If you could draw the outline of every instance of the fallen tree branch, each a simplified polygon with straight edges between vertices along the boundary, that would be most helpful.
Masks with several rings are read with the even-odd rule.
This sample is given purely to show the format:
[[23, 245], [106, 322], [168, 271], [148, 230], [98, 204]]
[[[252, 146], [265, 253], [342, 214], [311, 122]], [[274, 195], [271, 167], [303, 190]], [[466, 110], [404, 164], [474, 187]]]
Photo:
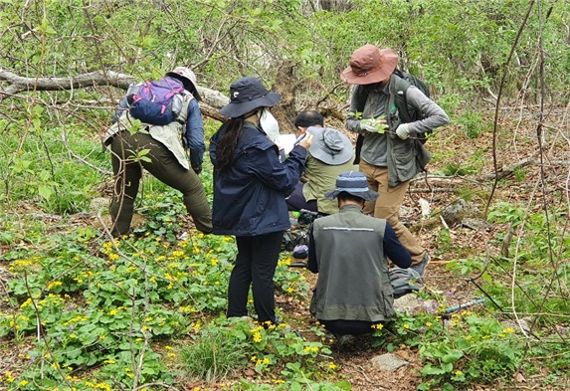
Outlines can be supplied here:
[[[113, 71], [97, 71], [66, 77], [24, 77], [4, 69], [0, 69], [0, 79], [9, 82], [9, 86], [0, 91], [0, 102], [5, 99], [12, 97], [19, 92], [26, 91], [48, 91], [69, 90], [77, 88], [84, 88], [100, 86], [110, 86], [126, 90], [130, 85], [137, 80], [134, 76]], [[204, 115], [217, 120], [223, 120], [223, 117], [218, 113], [218, 109], [229, 103], [229, 98], [219, 91], [203, 87], [198, 86], [198, 91], [202, 97], [201, 108]]]

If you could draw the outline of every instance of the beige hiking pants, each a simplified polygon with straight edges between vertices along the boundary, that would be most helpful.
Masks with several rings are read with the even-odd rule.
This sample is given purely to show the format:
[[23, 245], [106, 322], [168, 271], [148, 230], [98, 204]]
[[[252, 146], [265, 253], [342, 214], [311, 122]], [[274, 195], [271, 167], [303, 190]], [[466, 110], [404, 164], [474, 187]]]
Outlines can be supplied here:
[[367, 176], [369, 189], [379, 193], [378, 200], [366, 202], [364, 213], [379, 218], [384, 218], [391, 225], [403, 246], [410, 252], [412, 259], [412, 264], [417, 264], [422, 260], [425, 250], [411, 233], [399, 219], [399, 212], [409, 185], [409, 181], [402, 183], [395, 187], [390, 188], [388, 185], [388, 169], [385, 167], [380, 167], [371, 165], [360, 159], [359, 167], [361, 172]]

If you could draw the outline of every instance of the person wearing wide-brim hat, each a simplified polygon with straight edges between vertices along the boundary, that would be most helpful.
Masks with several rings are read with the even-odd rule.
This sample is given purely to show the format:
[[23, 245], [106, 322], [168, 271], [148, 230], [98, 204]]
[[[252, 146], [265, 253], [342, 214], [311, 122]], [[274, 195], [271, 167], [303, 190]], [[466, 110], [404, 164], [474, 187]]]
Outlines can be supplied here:
[[[190, 214], [197, 229], [204, 233], [210, 233], [212, 229], [211, 211], [203, 185], [199, 177], [202, 167], [203, 157], [205, 149], [203, 121], [199, 103], [200, 98], [196, 76], [192, 70], [183, 66], [179, 66], [166, 73], [162, 81], [171, 86], [183, 86], [180, 92], [172, 96], [171, 106], [177, 105], [179, 109], [176, 119], [166, 124], [142, 123], [139, 131], [132, 133], [134, 121], [129, 109], [132, 98], [142, 88], [140, 83], [131, 85], [117, 107], [111, 126], [104, 135], [102, 141], [112, 152], [112, 164], [115, 181], [115, 188], [110, 207], [112, 222], [111, 233], [115, 236], [127, 234], [130, 230], [135, 201], [138, 191], [143, 168], [165, 184], [181, 192], [186, 210]], [[149, 151], [145, 159], [139, 159], [138, 152], [144, 150]]]
[[270, 110], [279, 100], [279, 94], [267, 90], [258, 78], [243, 77], [230, 85], [230, 102], [219, 111], [228, 118], [211, 139], [210, 155], [214, 168], [213, 227], [215, 234], [235, 235], [238, 248], [236, 262], [231, 274], [228, 291], [227, 317], [247, 316], [247, 301], [250, 285], [253, 291], [254, 307], [260, 322], [276, 322], [273, 283], [273, 276], [277, 263], [283, 234], [290, 226], [285, 197], [292, 192], [303, 171], [307, 150], [310, 146], [312, 137], [307, 138], [294, 147], [285, 161], [280, 161], [278, 147], [268, 138], [268, 133], [278, 131], [278, 125]]
[[316, 219], [310, 232], [308, 270], [319, 274], [315, 290], [311, 302], [310, 311], [327, 329], [336, 335], [370, 333], [372, 325], [389, 321], [395, 316], [393, 305], [393, 292], [388, 271], [387, 257], [399, 267], [406, 268], [410, 266], [411, 260], [409, 252], [403, 247], [389, 223], [384, 219], [373, 218], [362, 213], [365, 201], [375, 200], [378, 196], [376, 192], [369, 189], [366, 176], [362, 172], [351, 171], [343, 173], [337, 177], [335, 187], [325, 195], [331, 199], [336, 199], [340, 209], [339, 213]]
[[338, 212], [338, 207], [335, 201], [329, 200], [324, 195], [329, 188], [334, 185], [337, 176], [343, 172], [358, 169], [353, 165], [354, 153], [353, 146], [349, 138], [344, 134], [336, 129], [323, 127], [324, 123], [323, 118], [318, 112], [306, 111], [298, 114], [295, 120], [297, 137], [301, 137], [308, 133], [313, 135], [313, 141], [309, 151], [305, 165], [305, 172], [301, 182], [296, 186], [295, 190], [287, 200], [289, 211], [309, 210], [324, 215]]
[[[354, 51], [350, 59], [350, 66], [341, 73], [341, 79], [355, 86], [352, 91], [349, 117], [347, 121], [347, 129], [358, 134], [355, 163], [359, 163], [360, 170], [367, 175], [370, 188], [380, 192], [378, 201], [368, 203], [365, 212], [380, 218], [386, 218], [393, 227], [403, 245], [412, 253], [413, 265], [421, 275], [429, 261], [429, 255], [413, 235], [399, 220], [399, 211], [411, 179], [424, 170], [429, 158], [429, 154], [418, 140], [418, 136], [432, 131], [437, 127], [447, 124], [449, 120], [448, 116], [437, 104], [409, 82], [395, 74], [399, 56], [390, 48], [381, 49], [368, 43]], [[398, 106], [403, 99], [405, 110], [400, 110]], [[409, 113], [421, 113], [414, 119]]]

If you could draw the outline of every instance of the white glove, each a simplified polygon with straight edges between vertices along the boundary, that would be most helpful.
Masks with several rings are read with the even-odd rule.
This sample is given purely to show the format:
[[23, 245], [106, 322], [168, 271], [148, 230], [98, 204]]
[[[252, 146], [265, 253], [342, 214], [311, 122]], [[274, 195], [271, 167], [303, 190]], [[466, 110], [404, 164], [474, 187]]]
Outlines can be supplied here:
[[396, 130], [396, 133], [399, 138], [403, 140], [407, 140], [410, 136], [410, 131], [407, 124], [400, 124]]

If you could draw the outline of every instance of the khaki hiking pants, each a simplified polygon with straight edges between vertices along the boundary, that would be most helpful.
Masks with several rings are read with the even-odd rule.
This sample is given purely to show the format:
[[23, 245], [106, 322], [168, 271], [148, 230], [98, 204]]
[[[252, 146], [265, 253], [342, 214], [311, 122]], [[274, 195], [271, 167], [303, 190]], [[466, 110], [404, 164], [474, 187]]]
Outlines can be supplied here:
[[369, 189], [379, 193], [378, 198], [374, 201], [366, 202], [364, 213], [379, 218], [384, 218], [391, 225], [403, 246], [410, 252], [412, 259], [412, 264], [416, 264], [421, 261], [426, 250], [421, 246], [417, 240], [399, 219], [399, 212], [409, 185], [409, 181], [402, 183], [395, 187], [390, 188], [388, 185], [388, 169], [384, 167], [372, 166], [361, 159], [359, 165], [360, 171], [365, 174], [368, 180]]
[[[192, 217], [197, 229], [203, 233], [212, 233], [212, 222], [211, 211], [208, 203], [203, 185], [198, 175], [192, 170], [186, 170], [178, 162], [173, 154], [161, 143], [153, 139], [149, 134], [139, 133], [132, 135], [127, 131], [122, 131], [113, 137], [111, 144], [112, 155], [112, 164], [115, 181], [114, 195], [111, 204], [110, 211], [113, 223], [112, 234], [116, 236], [128, 233], [130, 227], [134, 209], [134, 202], [137, 195], [143, 167], [154, 176], [167, 185], [180, 191], [183, 196], [183, 201], [187, 211]], [[138, 151], [144, 149], [150, 149], [148, 156], [151, 161], [131, 161]]]

